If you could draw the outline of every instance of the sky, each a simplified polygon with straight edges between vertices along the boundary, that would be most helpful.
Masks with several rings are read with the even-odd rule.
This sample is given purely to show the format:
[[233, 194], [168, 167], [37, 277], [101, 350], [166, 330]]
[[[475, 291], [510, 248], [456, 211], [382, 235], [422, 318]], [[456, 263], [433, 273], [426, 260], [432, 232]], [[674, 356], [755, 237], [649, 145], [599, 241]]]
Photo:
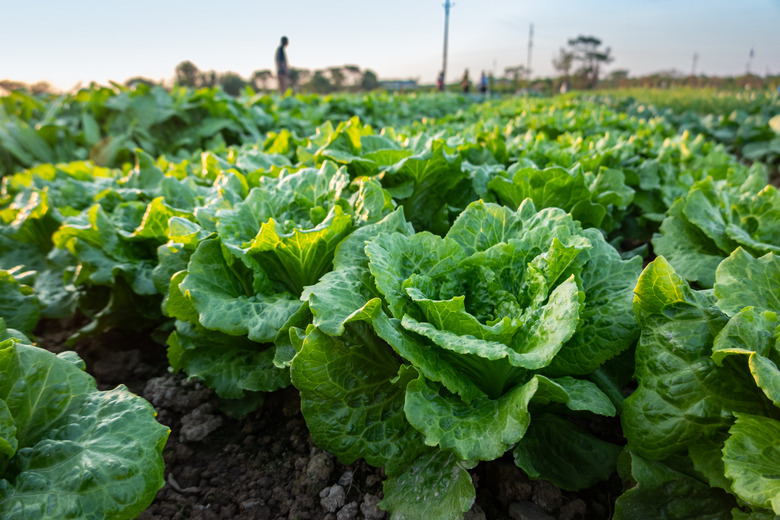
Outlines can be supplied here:
[[[274, 52], [282, 35], [289, 36], [288, 61], [292, 67], [318, 69], [349, 64], [372, 70], [382, 79], [412, 79], [431, 84], [442, 67], [444, 31], [444, 0], [398, 0], [386, 3], [373, 0], [303, 0], [271, 1], [135, 0], [128, 2], [105, 0], [0, 0], [0, 78], [32, 83], [45, 80], [60, 90], [71, 90], [79, 84], [121, 82], [136, 76], [171, 82], [176, 64], [189, 59], [201, 70], [233, 71], [247, 78], [256, 70], [274, 68]], [[551, 60], [569, 39], [584, 35], [599, 37], [615, 58], [606, 70], [626, 69], [634, 76], [673, 69], [689, 74], [697, 53], [696, 73], [712, 75], [743, 75], [754, 50], [749, 70], [758, 74], [780, 74], [780, 0], [513, 0], [456, 0], [450, 11], [447, 80], [456, 81], [468, 69], [473, 82], [482, 70], [502, 76], [506, 67], [528, 64], [529, 27], [534, 26], [531, 66], [534, 78], [555, 75]]]

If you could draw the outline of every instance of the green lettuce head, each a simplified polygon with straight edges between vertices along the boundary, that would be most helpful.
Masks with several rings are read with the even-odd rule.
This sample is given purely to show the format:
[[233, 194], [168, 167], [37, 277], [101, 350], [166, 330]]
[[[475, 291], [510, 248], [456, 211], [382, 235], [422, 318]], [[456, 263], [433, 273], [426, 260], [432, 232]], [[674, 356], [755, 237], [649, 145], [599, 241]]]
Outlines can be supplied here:
[[[408, 229], [380, 229], [380, 222], [345, 240], [334, 262], [335, 270], [303, 293], [315, 319], [302, 342], [303, 331], [290, 331], [299, 338], [299, 351], [292, 363], [292, 378], [302, 395], [302, 409], [317, 442], [347, 460], [362, 456], [372, 464], [385, 465], [390, 476], [402, 475], [428, 453], [426, 445], [453, 455], [449, 463], [465, 469], [468, 461], [493, 460], [522, 441], [531, 421], [531, 409], [549, 408], [572, 413], [615, 414], [615, 405], [596, 385], [584, 377], [632, 345], [638, 334], [632, 310], [632, 291], [641, 270], [639, 257], [625, 262], [596, 229], [585, 230], [564, 211], [549, 207], [538, 212], [528, 199], [516, 211], [479, 201], [468, 206], [444, 238], [426, 232], [414, 234]], [[410, 492], [391, 478], [384, 505], [396, 511], [406, 510], [398, 502], [401, 493]], [[515, 458], [529, 473], [545, 476], [548, 471], [522, 451]], [[569, 481], [566, 487], [575, 488], [593, 484], [593, 475], [583, 475], [578, 482]], [[565, 420], [561, 431], [586, 436]], [[598, 445], [608, 452], [614, 468], [615, 449]], [[362, 399], [375, 413], [361, 408]], [[345, 378], [326, 378], [340, 372]], [[412, 503], [408, 511], [420, 513]], [[549, 430], [541, 428], [540, 440]]]

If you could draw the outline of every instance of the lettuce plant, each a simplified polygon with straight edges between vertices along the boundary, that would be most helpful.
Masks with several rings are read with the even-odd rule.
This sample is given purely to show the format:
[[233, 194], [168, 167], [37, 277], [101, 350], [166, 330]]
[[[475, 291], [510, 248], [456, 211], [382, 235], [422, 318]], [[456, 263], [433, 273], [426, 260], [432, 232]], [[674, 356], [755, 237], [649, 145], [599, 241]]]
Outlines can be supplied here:
[[761, 518], [780, 514], [780, 372], [780, 323], [777, 318], [780, 307], [780, 256], [770, 253], [757, 259], [740, 247], [717, 267], [714, 291], [694, 291], [663, 257], [658, 258], [643, 271], [636, 288], [635, 309], [642, 331], [636, 354], [637, 390], [625, 400], [622, 421], [628, 443], [631, 471], [623, 474], [637, 486], [618, 499], [615, 518], [634, 518], [640, 511], [656, 511], [658, 493], [680, 495], [676, 507], [666, 508], [663, 518], [689, 518], [709, 509], [712, 518]]
[[677, 199], [670, 209], [660, 228], [660, 233], [653, 238], [654, 251], [665, 257], [680, 275], [690, 282], [697, 282], [705, 288], [713, 287], [717, 265], [739, 247], [760, 256], [770, 252], [780, 254], [780, 226], [777, 221], [780, 216], [780, 195], [774, 186], [767, 185], [764, 172], [755, 172], [738, 186], [708, 178], [698, 182], [683, 196]]
[[443, 238], [427, 232], [413, 233], [409, 225], [387, 219], [345, 239], [335, 257], [333, 270], [302, 294], [313, 314], [313, 324], [305, 331], [292, 326], [289, 334], [298, 351], [292, 363], [292, 379], [301, 394], [303, 412], [315, 442], [349, 462], [359, 457], [385, 468], [389, 477], [382, 506], [401, 516], [456, 518], [468, 509], [475, 493], [466, 470], [481, 460], [493, 460], [522, 444], [534, 416], [560, 415], [540, 423], [532, 442], [544, 445], [558, 437], [550, 429], [584, 440], [570, 446], [558, 461], [579, 457], [601, 461], [599, 471], [581, 468], [566, 478], [555, 479], [566, 471], [539, 460], [520, 447], [514, 459], [531, 474], [553, 479], [571, 489], [587, 487], [613, 471], [618, 449], [606, 443], [595, 442], [564, 417], [571, 415], [615, 415], [615, 404], [587, 377], [609, 360], [631, 346], [638, 334], [631, 307], [632, 290], [640, 271], [640, 258], [624, 261], [596, 229], [585, 230], [564, 211], [550, 208], [538, 211], [528, 199], [516, 211], [479, 201], [468, 206]]
[[21, 265], [9, 270], [0, 269], [0, 316], [4, 317], [8, 326], [27, 334], [31, 333], [37, 324], [40, 316], [40, 304], [37, 296], [29, 284], [34, 277], [35, 272], [22, 272]]
[[6, 329], [4, 320], [0, 319], [0, 516], [9, 520], [83, 518], [132, 519], [148, 506], [164, 483], [162, 450], [169, 433], [168, 428], [156, 422], [151, 405], [122, 386], [110, 391], [98, 391], [94, 379], [84, 372], [84, 364], [72, 351], [57, 355], [31, 345], [29, 340], [16, 331]]
[[335, 252], [342, 241], [361, 226], [375, 222], [392, 209], [392, 201], [376, 180], [362, 179], [353, 183], [345, 170], [326, 160], [320, 168], [302, 168], [295, 171], [284, 170], [278, 178], [263, 177], [258, 185], [214, 212], [212, 233], [182, 219], [171, 219], [172, 240], [159, 256], [172, 264], [187, 259], [183, 270], [172, 275], [165, 307], [167, 314], [177, 319], [176, 330], [169, 339], [169, 359], [174, 369], [202, 378], [224, 398], [243, 398], [246, 391], [271, 391], [289, 384], [287, 365], [294, 352], [287, 339], [280, 350], [273, 342], [289, 320], [305, 319], [308, 310], [299, 299], [305, 287], [315, 283], [332, 268]]
[[531, 198], [538, 208], [555, 207], [561, 208], [569, 212], [586, 227], [594, 227], [610, 231], [619, 223], [621, 211], [625, 211], [632, 201], [634, 191], [626, 185], [623, 172], [619, 170], [604, 168], [596, 174], [586, 172], [580, 167], [569, 170], [559, 167], [540, 169], [517, 164], [507, 170], [506, 176], [498, 175], [488, 182], [487, 187], [494, 192], [501, 203], [513, 207], [518, 207], [525, 198]]

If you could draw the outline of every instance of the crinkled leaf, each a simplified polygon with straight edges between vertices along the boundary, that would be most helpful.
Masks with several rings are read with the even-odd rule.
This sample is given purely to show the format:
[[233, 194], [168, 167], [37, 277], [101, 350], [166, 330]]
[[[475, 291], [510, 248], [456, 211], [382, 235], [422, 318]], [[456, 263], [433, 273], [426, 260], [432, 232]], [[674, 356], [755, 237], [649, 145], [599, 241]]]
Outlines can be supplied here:
[[[523, 437], [532, 419], [528, 406], [532, 399], [541, 404], [552, 402], [562, 403], [576, 410], [588, 410], [588, 403], [595, 403], [595, 412], [600, 413], [606, 409], [614, 415], [614, 409], [607, 398], [592, 383], [584, 382], [580, 385], [560, 385], [557, 381], [536, 375], [524, 384], [516, 385], [498, 399], [483, 397], [467, 403], [423, 377], [411, 382], [407, 387], [406, 403], [404, 409], [409, 422], [424, 434], [426, 444], [454, 451], [463, 460], [494, 460], [502, 455]], [[601, 398], [579, 395], [582, 393], [601, 394]]]
[[771, 509], [776, 515], [780, 515], [780, 423], [777, 419], [746, 414], [736, 414], [737, 420], [729, 430], [730, 435], [725, 444], [723, 451], [723, 458], [725, 466], [725, 475], [733, 481], [732, 489], [738, 497], [755, 507]]
[[780, 262], [780, 256], [770, 253], [759, 258], [755, 258], [743, 249], [738, 248], [718, 266], [716, 275], [715, 294], [718, 298], [717, 307], [731, 317], [746, 306], [753, 306], [760, 311], [766, 310], [780, 313]]
[[515, 462], [525, 473], [534, 478], [543, 478], [564, 489], [574, 491], [590, 487], [609, 478], [616, 469], [618, 455], [622, 452], [622, 447], [602, 440], [584, 431], [562, 417], [550, 414], [541, 414], [534, 417], [526, 433], [513, 452]]
[[375, 279], [377, 287], [385, 297], [393, 316], [399, 319], [406, 313], [410, 300], [404, 289], [404, 282], [413, 275], [426, 276], [431, 278], [444, 277], [455, 270], [459, 261], [464, 257], [461, 247], [454, 240], [444, 239], [424, 231], [408, 237], [399, 233], [381, 234], [368, 243], [365, 250], [370, 260], [369, 267]]
[[288, 292], [276, 292], [265, 294], [254, 290], [254, 276], [240, 261], [222, 248], [219, 239], [209, 239], [201, 242], [189, 262], [188, 273], [179, 286], [180, 290], [191, 300], [199, 315], [199, 322], [206, 328], [233, 335], [247, 335], [249, 339], [261, 343], [272, 341], [280, 329], [291, 315], [300, 307], [301, 302]]
[[752, 307], [746, 307], [730, 319], [714, 340], [712, 358], [715, 363], [722, 367], [727, 356], [747, 356], [749, 369], [757, 385], [776, 406], [780, 407], [780, 371], [775, 363], [780, 357], [776, 344], [775, 331], [779, 324], [776, 314], [769, 311], [760, 314]]
[[455, 520], [463, 518], [464, 513], [470, 509], [475, 499], [476, 494], [468, 470], [472, 465], [460, 460], [451, 452], [436, 450], [431, 450], [419, 456], [406, 471], [390, 476], [383, 486], [384, 498], [379, 504], [381, 508], [391, 512], [393, 520], [409, 520], [423, 518], [447, 520]]
[[398, 232], [408, 236], [414, 232], [411, 224], [406, 221], [402, 209], [400, 208], [385, 216], [381, 221], [361, 227], [354, 231], [341, 242], [337, 248], [333, 262], [334, 270], [349, 266], [359, 266], [368, 267], [368, 258], [365, 252], [365, 247], [367, 242], [381, 233], [389, 233]]
[[153, 409], [147, 402], [131, 394], [122, 386], [107, 392], [97, 392], [94, 379], [84, 372], [79, 359], [67, 352], [59, 356], [10, 338], [0, 346], [0, 395], [15, 422], [18, 449], [4, 470], [0, 482], [0, 516], [9, 519], [115, 518], [120, 519], [134, 518], [149, 505], [163, 482], [163, 462], [161, 452], [170, 430], [155, 421]]
[[414, 377], [416, 371], [403, 369], [388, 346], [373, 334], [368, 326], [359, 323], [350, 325], [340, 338], [333, 338], [315, 328], [309, 332], [300, 351], [292, 361], [291, 369], [292, 381], [301, 394], [301, 409], [313, 438], [317, 445], [334, 453], [346, 464], [362, 457], [374, 466], [385, 466], [390, 474], [412, 462], [424, 448], [420, 434], [408, 424], [403, 412], [404, 391], [410, 379]]
[[17, 278], [20, 273], [19, 267], [11, 270], [0, 270], [0, 318], [4, 319], [9, 327], [30, 334], [37, 324], [40, 316], [40, 302], [31, 287], [20, 282]]
[[635, 257], [629, 260], [622, 260], [617, 252], [596, 231], [584, 230], [593, 247], [583, 254], [589, 257], [581, 272], [582, 280], [581, 289], [585, 299], [581, 307], [580, 322], [575, 333], [551, 361], [547, 372], [554, 375], [567, 374], [579, 375], [592, 372], [605, 362], [629, 348], [637, 340], [639, 329], [632, 311], [633, 290], [641, 271], [641, 258]]
[[687, 471], [680, 471], [661, 462], [646, 459], [631, 451], [626, 451], [623, 456], [630, 459], [624, 462], [627, 466], [623, 480], [634, 485], [616, 499], [613, 519], [618, 520], [633, 520], [639, 518], [651, 520], [731, 520], [731, 509], [737, 505], [733, 498], [720, 489], [712, 488], [706, 483], [693, 476]]
[[660, 226], [661, 235], [654, 237], [652, 242], [656, 254], [665, 257], [684, 278], [692, 282], [698, 281], [703, 287], [712, 287], [715, 281], [715, 272], [719, 264], [725, 256], [702, 232], [687, 222], [682, 215], [682, 201], [677, 201], [672, 207], [669, 214]]
[[713, 339], [725, 324], [725, 316], [715, 309], [701, 304], [701, 299], [663, 258], [659, 257], [643, 271], [636, 288], [635, 310], [642, 327], [642, 333], [636, 351], [636, 377], [639, 383], [637, 390], [625, 400], [622, 417], [623, 430], [632, 450], [647, 457], [661, 459], [684, 448], [704, 436], [712, 435], [730, 424], [733, 411], [762, 414], [765, 403], [752, 378], [736, 365], [717, 367], [710, 357]]
[[373, 285], [373, 279], [367, 268], [361, 267], [347, 267], [326, 273], [317, 284], [305, 288], [300, 300], [308, 302], [314, 317], [313, 324], [327, 334], [337, 336], [343, 333], [343, 326], [348, 317], [378, 295]]
[[276, 368], [273, 361], [276, 351], [274, 344], [260, 344], [240, 336], [233, 336], [205, 329], [200, 326], [177, 320], [176, 329], [168, 339], [168, 357], [172, 368], [176, 371], [183, 370], [189, 377], [201, 379], [209, 388], [214, 389], [220, 397], [228, 399], [237, 399], [245, 396], [245, 392], [272, 391], [289, 386], [289, 372], [285, 369]]
[[332, 269], [332, 262], [336, 247], [340, 242], [352, 229], [351, 217], [345, 214], [340, 207], [336, 206], [334, 211], [316, 227], [306, 230], [295, 229], [289, 234], [280, 233], [273, 218], [262, 224], [247, 253], [248, 257], [257, 262], [268, 274], [271, 278], [279, 281], [292, 293], [301, 293], [303, 287], [317, 282], [322, 275]]

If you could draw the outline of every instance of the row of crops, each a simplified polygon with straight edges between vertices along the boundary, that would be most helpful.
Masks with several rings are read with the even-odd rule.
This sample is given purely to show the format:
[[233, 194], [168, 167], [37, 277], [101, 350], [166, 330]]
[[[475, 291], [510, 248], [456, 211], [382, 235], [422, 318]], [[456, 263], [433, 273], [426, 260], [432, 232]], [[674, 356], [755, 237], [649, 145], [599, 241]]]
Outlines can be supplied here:
[[[0, 418], [0, 515], [4, 518], [134, 518], [149, 504], [163, 483], [162, 451], [169, 430], [155, 422], [152, 406], [123, 389], [100, 393], [72, 352], [55, 356], [33, 344], [39, 318], [87, 317], [73, 340], [114, 328], [142, 330], [165, 345], [171, 368], [203, 382], [245, 414], [259, 406], [266, 393], [292, 385], [300, 392], [302, 412], [315, 443], [347, 464], [361, 458], [387, 473], [381, 507], [399, 518], [461, 518], [476, 498], [469, 469], [509, 453], [524, 472], [567, 490], [586, 490], [618, 472], [626, 490], [615, 501], [613, 518], [770, 519], [780, 511], [780, 198], [763, 163], [744, 164], [723, 143], [680, 128], [668, 117], [640, 117], [585, 99], [514, 99], [475, 104], [457, 97], [228, 98], [217, 91], [165, 91], [96, 89], [46, 101], [20, 95], [1, 100], [0, 163], [5, 167], [0, 202]], [[605, 417], [619, 417], [623, 432], [605, 439], [593, 425]]]

